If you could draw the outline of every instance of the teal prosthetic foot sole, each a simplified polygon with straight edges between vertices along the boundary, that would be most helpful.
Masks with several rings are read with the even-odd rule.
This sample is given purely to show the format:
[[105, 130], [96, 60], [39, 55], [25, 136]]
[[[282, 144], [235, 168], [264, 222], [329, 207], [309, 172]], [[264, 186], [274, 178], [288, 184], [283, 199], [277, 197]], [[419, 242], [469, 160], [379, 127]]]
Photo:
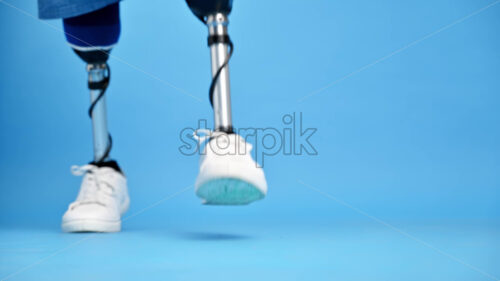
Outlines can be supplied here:
[[202, 198], [205, 201], [202, 203], [209, 205], [244, 205], [263, 198], [266, 195], [262, 192], [254, 185], [242, 180], [233, 178], [221, 178], [208, 181], [199, 187], [196, 193], [198, 197]]

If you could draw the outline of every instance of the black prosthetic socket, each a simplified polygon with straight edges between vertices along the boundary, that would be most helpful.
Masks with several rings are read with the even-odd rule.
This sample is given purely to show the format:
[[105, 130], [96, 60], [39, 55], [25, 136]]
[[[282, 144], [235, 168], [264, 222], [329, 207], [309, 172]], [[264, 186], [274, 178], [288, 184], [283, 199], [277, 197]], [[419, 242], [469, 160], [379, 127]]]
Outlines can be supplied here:
[[100, 64], [104, 63], [108, 60], [111, 49], [118, 41], [120, 33], [119, 3], [114, 3], [104, 7], [87, 13], [72, 17], [67, 18], [63, 18], [63, 26], [67, 41], [79, 57], [88, 64]]
[[106, 63], [109, 58], [109, 54], [111, 51], [111, 49], [107, 50], [98, 50], [84, 51], [78, 50], [73, 48], [73, 51], [84, 61], [88, 64], [99, 64]]
[[216, 128], [216, 131], [220, 132], [224, 132], [228, 134], [234, 134], [234, 131], [232, 126], [228, 127], [222, 127]]
[[89, 163], [89, 164], [94, 165], [100, 168], [105, 167], [113, 168], [116, 171], [122, 174], [124, 174], [123, 173], [117, 162], [114, 160], [110, 160], [108, 161], [96, 162], [94, 161]]
[[232, 0], [186, 0], [187, 3], [193, 14], [203, 22], [205, 22], [205, 17], [211, 14], [218, 13], [223, 13], [227, 15], [231, 12], [232, 8]]

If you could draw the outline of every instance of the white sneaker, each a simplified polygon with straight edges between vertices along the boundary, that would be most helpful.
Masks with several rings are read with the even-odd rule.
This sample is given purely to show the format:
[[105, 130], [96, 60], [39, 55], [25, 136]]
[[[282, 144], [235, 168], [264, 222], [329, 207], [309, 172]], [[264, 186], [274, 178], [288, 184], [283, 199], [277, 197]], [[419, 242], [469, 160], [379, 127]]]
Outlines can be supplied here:
[[[195, 185], [196, 195], [201, 198], [204, 204], [219, 205], [239, 205], [248, 204], [252, 202], [263, 198], [267, 192], [267, 185], [263, 170], [253, 159], [250, 152], [252, 148], [251, 144], [247, 143], [242, 137], [236, 134], [228, 134], [220, 132], [211, 132], [207, 130], [200, 129], [195, 132], [195, 137], [202, 142], [209, 137], [211, 138], [206, 145], [203, 153], [200, 159], [200, 170]], [[204, 132], [208, 135], [202, 138], [197, 135], [200, 131]]]
[[127, 187], [126, 179], [124, 175], [112, 168], [108, 167], [98, 167], [91, 164], [80, 166], [72, 166], [71, 170], [74, 175], [83, 175], [83, 179], [80, 190], [76, 200], [70, 204], [62, 219], [62, 230], [66, 232], [118, 232], [121, 228], [121, 217], [127, 210], [130, 202]]

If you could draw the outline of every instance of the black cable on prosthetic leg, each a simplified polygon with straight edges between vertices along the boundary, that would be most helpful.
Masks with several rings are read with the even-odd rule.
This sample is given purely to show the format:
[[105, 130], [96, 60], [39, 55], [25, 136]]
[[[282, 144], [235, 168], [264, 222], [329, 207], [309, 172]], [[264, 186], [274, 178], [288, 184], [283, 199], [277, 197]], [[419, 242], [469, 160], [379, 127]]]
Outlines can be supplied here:
[[223, 69], [223, 68], [227, 66], [232, 55], [233, 54], [234, 46], [228, 35], [211, 35], [209, 36], [208, 37], [208, 44], [209, 48], [212, 44], [221, 43], [223, 43], [228, 44], [229, 48], [229, 53], [222, 65], [218, 68], [215, 74], [212, 79], [209, 90], [209, 99], [212, 106], [213, 108], [213, 99], [216, 83]]
[[[227, 22], [226, 16], [232, 11], [232, 0], [186, 0], [189, 7], [195, 16], [205, 25], [212, 25], [212, 22], [208, 22], [211, 17], [217, 17], [215, 24], [217, 25], [221, 24], [226, 26]], [[212, 46], [214, 44], [227, 44], [229, 50], [224, 62], [218, 67], [213, 76], [209, 90], [209, 100], [213, 109], [214, 103], [214, 93], [216, 85], [223, 69], [228, 66], [229, 61], [231, 58], [234, 50], [234, 46], [227, 34], [209, 34], [212, 32], [217, 33], [217, 30], [212, 30], [212, 26], [209, 26], [208, 47]], [[223, 131], [227, 133], [233, 133], [233, 129], [231, 125], [229, 128], [216, 128], [216, 130]], [[219, 14], [225, 15], [222, 18]], [[221, 33], [226, 33], [225, 30]]]
[[[92, 102], [89, 108], [88, 113], [90, 118], [92, 119], [94, 110], [96, 105], [104, 96], [109, 85], [110, 79], [110, 74], [111, 76], [109, 65], [105, 62], [105, 74], [103, 79], [99, 81], [88, 81], [88, 88], [91, 90], [100, 90], [100, 92], [96, 99]], [[110, 153], [112, 146], [112, 137], [108, 131], [108, 144], [104, 153], [101, 158], [96, 160], [95, 163], [99, 164], [105, 161], [108, 157]]]
[[[208, 44], [209, 48], [212, 44], [221, 43], [226, 43], [229, 47], [229, 52], [224, 62], [220, 65], [212, 79], [209, 90], [209, 99], [213, 109], [213, 102], [215, 87], [218, 80], [223, 69], [228, 65], [229, 61], [232, 56], [234, 50], [234, 46], [228, 35], [209, 35], [208, 38]], [[233, 133], [233, 127], [222, 129], [227, 133]]]

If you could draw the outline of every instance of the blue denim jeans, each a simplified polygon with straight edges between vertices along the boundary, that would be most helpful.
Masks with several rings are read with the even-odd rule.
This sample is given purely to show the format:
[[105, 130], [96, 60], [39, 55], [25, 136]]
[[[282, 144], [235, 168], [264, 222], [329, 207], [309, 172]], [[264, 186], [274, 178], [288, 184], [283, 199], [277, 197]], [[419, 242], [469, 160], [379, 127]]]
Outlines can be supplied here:
[[119, 2], [121, 0], [38, 0], [38, 6], [39, 18], [44, 19], [49, 19], [64, 18], [73, 17], [87, 13], [91, 12], [104, 7], [113, 3]]

